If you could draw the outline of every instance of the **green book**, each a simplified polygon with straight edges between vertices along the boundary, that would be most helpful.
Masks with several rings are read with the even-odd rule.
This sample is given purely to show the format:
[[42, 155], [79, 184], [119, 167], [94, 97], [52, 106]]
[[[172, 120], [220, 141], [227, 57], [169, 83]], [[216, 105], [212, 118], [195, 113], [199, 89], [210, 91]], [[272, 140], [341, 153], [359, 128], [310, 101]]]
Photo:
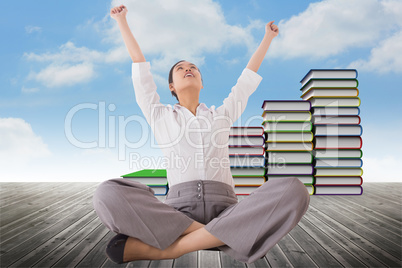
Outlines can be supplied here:
[[124, 175], [121, 176], [124, 178], [130, 180], [136, 181], [141, 183], [152, 187], [157, 186], [167, 186], [168, 182], [167, 181], [167, 173], [165, 169], [144, 169], [139, 171], [138, 171]]

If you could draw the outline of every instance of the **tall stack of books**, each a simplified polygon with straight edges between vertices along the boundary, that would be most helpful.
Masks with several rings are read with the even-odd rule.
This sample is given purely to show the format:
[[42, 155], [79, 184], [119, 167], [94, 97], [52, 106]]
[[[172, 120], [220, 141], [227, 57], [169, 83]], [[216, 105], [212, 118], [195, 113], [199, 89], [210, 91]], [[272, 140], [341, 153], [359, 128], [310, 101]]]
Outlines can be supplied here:
[[126, 179], [134, 181], [139, 182], [148, 186], [153, 190], [156, 196], [162, 196], [166, 195], [168, 190], [167, 173], [165, 169], [145, 169], [134, 172], [121, 176]]
[[250, 126], [243, 126], [239, 127], [231, 127], [229, 137], [229, 158], [231, 171], [235, 185], [235, 193], [238, 195], [247, 195], [249, 194], [260, 186], [265, 182], [265, 173], [266, 173], [264, 152], [264, 131], [262, 127]]
[[313, 138], [311, 118], [311, 105], [309, 101], [287, 100], [265, 100], [262, 106], [263, 110], [263, 126], [265, 135], [265, 147], [266, 153], [265, 155], [267, 167], [266, 178], [268, 180], [275, 178], [296, 177], [304, 183], [310, 194], [314, 194], [313, 160], [312, 149], [313, 151]]
[[314, 183], [315, 194], [353, 194], [357, 195], [362, 194], [362, 153], [361, 149], [362, 145], [362, 129], [359, 115], [360, 111], [359, 107], [360, 103], [357, 77], [357, 71], [350, 69], [311, 69], [301, 81], [301, 99], [310, 101], [312, 106], [312, 117], [314, 138], [315, 174], [315, 185]]

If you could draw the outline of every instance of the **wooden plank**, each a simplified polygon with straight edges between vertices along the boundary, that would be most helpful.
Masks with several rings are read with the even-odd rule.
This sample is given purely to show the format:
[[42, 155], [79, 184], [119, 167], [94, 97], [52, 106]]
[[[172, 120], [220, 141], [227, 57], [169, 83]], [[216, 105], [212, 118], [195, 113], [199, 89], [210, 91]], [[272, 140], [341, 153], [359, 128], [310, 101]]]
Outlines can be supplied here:
[[13, 222], [19, 219], [27, 217], [28, 215], [46, 207], [53, 206], [63, 202], [64, 199], [68, 198], [71, 193], [83, 190], [83, 185], [75, 183], [68, 187], [63, 187], [55, 191], [51, 191], [50, 193], [31, 200], [24, 200], [2, 208], [1, 211], [0, 225], [4, 226]]
[[264, 258], [266, 257], [262, 258], [250, 264], [246, 264], [247, 267], [252, 268], [262, 268], [271, 267], [268, 262], [266, 258]]
[[364, 189], [363, 193], [367, 192], [365, 190], [372, 192], [376, 192], [383, 196], [392, 196], [395, 198], [402, 198], [402, 183], [389, 183], [386, 182], [382, 183], [363, 183], [363, 189]]
[[155, 260], [151, 261], [149, 266], [147, 267], [152, 268], [160, 268], [158, 267], [162, 268], [171, 267], [173, 266], [173, 261], [175, 260], [171, 259], [168, 259], [164, 260]]
[[193, 252], [186, 254], [174, 260], [173, 267], [176, 268], [184, 268], [193, 267], [197, 267], [198, 259], [198, 253], [196, 252]]
[[318, 228], [310, 223], [306, 219], [302, 218], [298, 225], [292, 230], [290, 234], [303, 248], [315, 262], [320, 267], [337, 267], [341, 266], [348, 267], [362, 267], [363, 263], [358, 260], [355, 256], [351, 254], [336, 242], [329, 237]]
[[[353, 242], [354, 240], [360, 238], [357, 236], [352, 237], [353, 233], [352, 232], [350, 236], [346, 236], [334, 229], [329, 226], [318, 218], [312, 215], [312, 213], [307, 213], [299, 223], [300, 226], [304, 229], [310, 228], [307, 232], [315, 239], [329, 252], [332, 253], [332, 247], [330, 245], [334, 243], [330, 241], [332, 240], [343, 248], [343, 252], [342, 250], [338, 250], [335, 252], [341, 254], [345, 251], [351, 254], [357, 258], [364, 263], [364, 266], [371, 267], [382, 267], [386, 265], [380, 262], [370, 254]], [[306, 223], [308, 223], [316, 227], [317, 231], [313, 231], [311, 227], [307, 226]], [[330, 240], [326, 239], [327, 236]]]
[[288, 234], [282, 238], [278, 243], [278, 244], [281, 249], [285, 254], [287, 259], [292, 263], [292, 266], [297, 267], [318, 267], [311, 257], [305, 252], [289, 234]]
[[340, 212], [338, 207], [334, 206], [332, 202], [325, 200], [326, 201], [314, 203], [313, 207], [319, 210], [324, 211], [324, 213], [331, 216], [335, 221], [340, 222], [361, 236], [366, 238], [373, 243], [381, 247], [392, 255], [395, 256], [401, 256], [401, 251], [400, 244], [395, 241], [394, 239], [390, 240], [384, 237], [384, 233], [386, 233], [386, 230], [381, 230], [382, 234], [375, 231], [369, 229], [352, 218], [355, 215], [350, 215], [349, 211], [345, 209]]
[[77, 210], [83, 209], [92, 210], [89, 207], [92, 198], [91, 194], [86, 196], [83, 196], [84, 200], [74, 200], [74, 202], [67, 207], [63, 207], [60, 211], [52, 213], [46, 213], [43, 217], [39, 217], [33, 220], [29, 221], [21, 225], [17, 227], [19, 228], [11, 229], [3, 235], [2, 233], [1, 249], [4, 251], [8, 251], [14, 247], [22, 243], [39, 234], [45, 230], [58, 223], [64, 220], [74, 216]]
[[105, 250], [106, 246], [112, 237], [116, 235], [115, 233], [110, 231], [104, 227], [102, 228], [106, 230], [106, 233], [90, 251], [76, 266], [77, 267], [100, 267], [105, 263], [107, 258], [105, 252]]
[[[144, 268], [149, 267], [149, 265], [151, 261], [147, 260], [143, 260], [139, 261], [129, 262], [125, 267], [124, 264], [121, 264], [119, 267], [136, 268]], [[109, 267], [108, 265], [107, 267]]]
[[333, 215], [328, 216], [325, 212], [320, 211], [313, 207], [309, 207], [309, 213], [318, 219], [343, 236], [347, 238], [349, 242], [353, 243], [367, 252], [377, 259], [386, 264], [386, 266], [395, 267], [400, 267], [400, 260], [390, 254], [378, 245], [369, 241], [369, 240], [357, 233], [350, 229], [348, 225], [343, 222], [344, 221], [339, 222], [335, 220], [331, 217]]
[[219, 251], [213, 251], [202, 250], [198, 251], [198, 267], [213, 267], [220, 268], [221, 266]]
[[226, 268], [242, 268], [246, 267], [246, 264], [242, 262], [240, 262], [234, 259], [228, 255], [224, 252], [220, 251], [222, 252], [219, 252], [220, 257], [221, 261], [221, 267]]
[[279, 246], [277, 243], [273, 248], [271, 248], [267, 254], [265, 256], [268, 262], [269, 266], [274, 268], [283, 267], [293, 267], [292, 263], [290, 261], [286, 256], [286, 255]]
[[72, 234], [76, 232], [78, 229], [86, 224], [88, 219], [93, 218], [95, 216], [92, 208], [84, 207], [84, 208], [75, 212], [73, 216], [65, 219], [45, 230], [41, 233], [37, 235], [32, 237], [23, 243], [6, 252], [6, 253], [1, 256], [1, 267], [8, 266], [23, 258], [42, 245], [42, 244], [51, 242], [50, 243], [54, 245], [58, 245], [64, 240]]

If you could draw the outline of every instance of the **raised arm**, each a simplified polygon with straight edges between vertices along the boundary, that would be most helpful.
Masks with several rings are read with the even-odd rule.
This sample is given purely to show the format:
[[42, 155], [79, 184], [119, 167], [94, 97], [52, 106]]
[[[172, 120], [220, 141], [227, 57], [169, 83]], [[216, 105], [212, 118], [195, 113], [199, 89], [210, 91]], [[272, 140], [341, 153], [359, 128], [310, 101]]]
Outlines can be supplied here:
[[128, 11], [126, 7], [124, 5], [120, 5], [120, 6], [112, 8], [110, 12], [110, 16], [117, 21], [119, 28], [126, 46], [126, 47], [133, 62], [144, 62], [146, 61], [144, 56], [140, 48], [129, 27], [126, 19], [126, 15]]
[[245, 67], [255, 72], [257, 72], [265, 56], [273, 38], [277, 36], [279, 31], [277, 25], [273, 25], [274, 21], [270, 21], [272, 22], [267, 23], [265, 29], [265, 33], [264, 37], [259, 46], [255, 52], [250, 59], [247, 66]]

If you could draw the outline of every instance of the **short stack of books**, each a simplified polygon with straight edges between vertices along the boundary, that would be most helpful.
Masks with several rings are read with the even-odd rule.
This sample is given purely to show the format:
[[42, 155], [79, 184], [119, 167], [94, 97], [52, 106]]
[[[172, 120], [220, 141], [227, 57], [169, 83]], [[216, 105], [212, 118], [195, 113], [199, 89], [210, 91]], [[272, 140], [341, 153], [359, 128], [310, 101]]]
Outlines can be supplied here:
[[265, 135], [266, 165], [267, 170], [266, 175], [267, 180], [275, 178], [296, 177], [304, 183], [310, 194], [313, 194], [314, 190], [313, 184], [314, 180], [313, 174], [314, 170], [313, 165], [313, 157], [312, 153], [313, 147], [313, 138], [311, 118], [311, 105], [309, 101], [287, 100], [265, 100], [262, 106], [263, 110], [263, 126]]
[[362, 194], [362, 153], [361, 149], [362, 145], [362, 128], [360, 124], [359, 110], [360, 100], [358, 96], [359, 92], [358, 90], [357, 71], [350, 69], [311, 69], [301, 81], [301, 99], [310, 101], [312, 105], [312, 116], [314, 140], [315, 185], [314, 183], [315, 194], [353, 194], [358, 195]]
[[153, 190], [156, 196], [162, 196], [166, 195], [168, 190], [167, 173], [165, 169], [145, 169], [134, 172], [121, 176], [126, 179], [134, 181], [139, 182], [148, 186]]
[[264, 183], [266, 170], [265, 171], [264, 142], [264, 131], [262, 127], [250, 126], [242, 126], [238, 127], [231, 127], [229, 137], [229, 156], [231, 171], [235, 185], [235, 193], [238, 195], [248, 195]]

